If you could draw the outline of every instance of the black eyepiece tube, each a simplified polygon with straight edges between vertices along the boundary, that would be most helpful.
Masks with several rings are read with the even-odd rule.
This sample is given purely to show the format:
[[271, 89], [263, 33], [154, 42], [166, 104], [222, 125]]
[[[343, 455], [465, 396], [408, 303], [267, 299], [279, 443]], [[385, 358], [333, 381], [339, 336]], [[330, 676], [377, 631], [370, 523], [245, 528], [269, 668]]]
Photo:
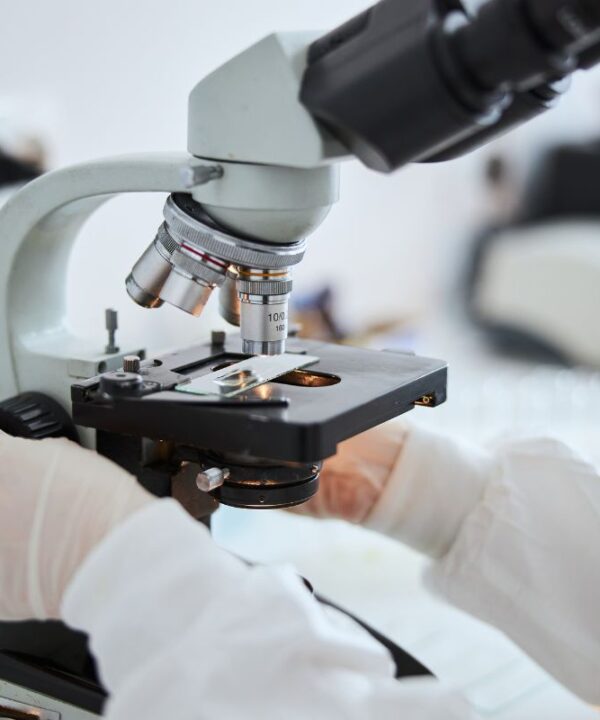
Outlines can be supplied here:
[[[578, 10], [579, 3], [552, 2], [554, 0], [529, 0], [530, 11], [537, 10], [536, 22], [539, 28], [543, 26], [547, 44], [553, 38], [554, 47], [585, 47], [577, 55], [577, 69], [587, 70], [600, 63], [600, 33], [597, 41], [589, 45], [588, 40], [597, 34], [594, 23], [600, 22], [600, 0], [593, 0], [589, 9], [583, 2], [581, 12], [589, 10], [588, 14], [583, 15], [585, 22], [575, 22], [570, 6]], [[569, 89], [571, 82], [570, 75], [552, 82], [546, 83], [525, 92], [516, 93], [513, 102], [504, 112], [501, 119], [494, 125], [475, 132], [464, 140], [426, 158], [421, 162], [441, 162], [455, 159], [475, 150], [488, 142], [533, 119], [555, 106], [563, 94]]]
[[562, 95], [567, 91], [571, 84], [570, 76], [553, 83], [549, 83], [530, 91], [516, 94], [511, 104], [504, 112], [500, 120], [493, 125], [478, 131], [461, 141], [441, 151], [421, 160], [421, 162], [430, 163], [444, 162], [459, 158], [483, 146], [489, 142], [509, 132], [513, 129], [536, 118], [556, 106]]
[[[388, 172], [456, 141], [499, 118], [504, 94], [475, 87], [450, 55], [445, 20], [452, 17], [454, 22], [467, 22], [467, 15], [455, 9], [462, 6], [455, 0], [384, 0], [314, 43], [308, 54], [308, 65], [304, 75], [300, 98], [307, 109], [326, 126], [367, 166], [380, 171]], [[442, 16], [441, 7], [450, 13]]]
[[573, 52], [586, 45], [600, 29], [600, 3], [596, 0], [522, 0], [525, 13], [537, 33], [543, 42], [556, 50]]
[[600, 40], [600, 0], [487, 0], [472, 16], [464, 10], [462, 0], [383, 0], [311, 45], [299, 99], [314, 117], [319, 120], [367, 166], [387, 173], [413, 161], [449, 159], [463, 153], [548, 109], [556, 95], [553, 89], [555, 79], [568, 76], [579, 67], [595, 64]]
[[556, 44], [550, 44], [549, 17], [544, 13], [542, 18], [537, 18], [538, 22], [533, 22], [532, 12], [540, 7], [540, 3], [554, 6], [558, 0], [490, 0], [482, 6], [471, 22], [459, 28], [454, 34], [452, 40], [454, 52], [466, 70], [482, 88], [504, 88], [513, 92], [527, 91], [541, 85], [554, 77], [565, 76], [577, 67], [574, 55], [570, 50], [571, 43], [564, 40]]
[[600, 63], [600, 41], [586, 48], [579, 56], [579, 62], [578, 67], [583, 70], [587, 70], [592, 68]]

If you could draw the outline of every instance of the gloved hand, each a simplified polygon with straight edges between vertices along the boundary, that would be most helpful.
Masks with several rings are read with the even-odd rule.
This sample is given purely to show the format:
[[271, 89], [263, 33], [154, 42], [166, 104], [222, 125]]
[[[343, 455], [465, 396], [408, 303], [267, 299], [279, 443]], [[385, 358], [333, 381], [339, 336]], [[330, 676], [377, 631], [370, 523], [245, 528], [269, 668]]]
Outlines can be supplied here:
[[320, 481], [320, 489], [316, 496], [307, 503], [298, 507], [297, 512], [323, 518], [336, 518], [359, 524], [366, 520], [386, 486], [388, 480], [399, 458], [408, 429], [402, 422], [394, 421], [368, 431], [340, 444], [337, 454], [324, 463]]
[[58, 618], [63, 594], [76, 571], [96, 545], [117, 525], [154, 499], [129, 474], [108, 460], [65, 439], [51, 439], [39, 441], [17, 439], [0, 432], [0, 619], [9, 620]]

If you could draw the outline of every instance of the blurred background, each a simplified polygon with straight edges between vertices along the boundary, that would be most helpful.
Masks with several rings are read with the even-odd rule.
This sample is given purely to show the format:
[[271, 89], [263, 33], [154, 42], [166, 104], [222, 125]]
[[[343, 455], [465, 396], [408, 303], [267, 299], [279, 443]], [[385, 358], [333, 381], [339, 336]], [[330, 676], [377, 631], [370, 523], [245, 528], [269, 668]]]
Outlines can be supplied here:
[[[390, 177], [379, 176], [350, 161], [342, 170], [341, 201], [311, 240], [306, 258], [295, 272], [296, 317], [308, 334], [352, 343], [442, 357], [450, 362], [450, 400], [444, 408], [413, 412], [414, 420], [481, 443], [508, 434], [552, 434], [600, 460], [600, 324], [600, 70], [577, 76], [569, 93], [551, 113], [463, 159], [444, 164], [411, 166]], [[218, 0], [166, 0], [42, 3], [26, 0], [0, 3], [0, 202], [22, 182], [45, 170], [106, 155], [186, 148], [186, 95], [204, 75], [250, 43], [273, 30], [330, 29], [371, 4], [363, 0]], [[426, 597], [418, 583], [423, 560], [379, 537], [334, 523], [319, 523], [285, 514], [226, 511], [219, 512], [214, 535], [225, 546], [255, 560], [292, 562], [326, 594], [355, 610], [424, 658], [443, 677], [461, 684], [484, 715], [505, 718], [539, 718], [585, 718], [597, 715], [558, 688], [503, 638]], [[193, 343], [223, 324], [214, 297], [202, 318], [194, 319], [167, 305], [157, 312], [143, 311], [127, 299], [123, 280], [161, 222], [163, 197], [137, 196], [116, 198], [92, 218], [73, 253], [68, 283], [72, 323], [80, 334], [104, 338], [104, 307], [119, 309], [121, 334], [155, 351]]]

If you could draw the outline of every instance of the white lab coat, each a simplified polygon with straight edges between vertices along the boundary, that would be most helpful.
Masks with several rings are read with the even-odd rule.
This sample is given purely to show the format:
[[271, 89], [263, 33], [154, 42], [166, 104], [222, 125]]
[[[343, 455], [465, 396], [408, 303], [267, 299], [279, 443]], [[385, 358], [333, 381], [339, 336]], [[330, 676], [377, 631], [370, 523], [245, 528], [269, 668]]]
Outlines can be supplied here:
[[[249, 568], [215, 546], [204, 528], [190, 519], [172, 500], [153, 503], [118, 528], [92, 553], [69, 587], [62, 609], [67, 622], [90, 633], [103, 679], [111, 694], [107, 715], [116, 720], [165, 720], [310, 719], [445, 720], [472, 717], [462, 699], [433, 679], [394, 681], [392, 664], [385, 650], [346, 618], [315, 603], [291, 568]], [[447, 600], [502, 629], [563, 683], [589, 701], [600, 702], [600, 478], [597, 472], [559, 443], [550, 441], [514, 443], [492, 454], [464, 446], [420, 430], [412, 430], [383, 496], [368, 521], [368, 525], [411, 545], [434, 558], [426, 581]]]

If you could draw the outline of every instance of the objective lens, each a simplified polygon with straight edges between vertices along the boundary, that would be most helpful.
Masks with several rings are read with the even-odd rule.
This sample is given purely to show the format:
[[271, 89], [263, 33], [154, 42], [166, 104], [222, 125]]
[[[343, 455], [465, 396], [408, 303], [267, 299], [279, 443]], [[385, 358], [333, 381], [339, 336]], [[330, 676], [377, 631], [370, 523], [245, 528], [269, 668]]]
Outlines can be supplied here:
[[224, 280], [227, 265], [218, 259], [193, 249], [188, 249], [184, 243], [181, 248], [173, 253], [171, 260], [172, 270], [161, 291], [161, 299], [195, 316], [200, 316], [214, 288], [222, 284]]
[[243, 352], [249, 354], [276, 355], [284, 353], [288, 330], [288, 303], [292, 285], [289, 269], [274, 270], [238, 268], [239, 276], [236, 284], [240, 300], [240, 311], [242, 346]]
[[171, 270], [171, 264], [170, 260], [178, 245], [169, 234], [163, 224], [159, 229], [156, 237], [137, 262], [126, 280], [126, 289], [131, 298], [139, 305], [146, 308], [157, 308], [163, 304], [160, 294]]
[[289, 267], [302, 259], [305, 249], [305, 240], [283, 246], [233, 235], [215, 224], [191, 196], [184, 194], [173, 194], [167, 200], [163, 213], [165, 220], [155, 240], [136, 264], [126, 282], [128, 292], [137, 303], [145, 307], [159, 307], [164, 301], [196, 316], [200, 315], [214, 288], [222, 288], [220, 295], [221, 314], [231, 323], [240, 325], [244, 351], [249, 354], [275, 355], [284, 353], [288, 329], [288, 301], [292, 286]]
[[225, 281], [221, 288], [219, 294], [219, 310], [222, 317], [229, 323], [235, 326], [239, 327], [241, 322], [240, 313], [241, 315], [240, 300], [236, 285], [238, 274], [234, 268], [230, 267], [227, 272]]

